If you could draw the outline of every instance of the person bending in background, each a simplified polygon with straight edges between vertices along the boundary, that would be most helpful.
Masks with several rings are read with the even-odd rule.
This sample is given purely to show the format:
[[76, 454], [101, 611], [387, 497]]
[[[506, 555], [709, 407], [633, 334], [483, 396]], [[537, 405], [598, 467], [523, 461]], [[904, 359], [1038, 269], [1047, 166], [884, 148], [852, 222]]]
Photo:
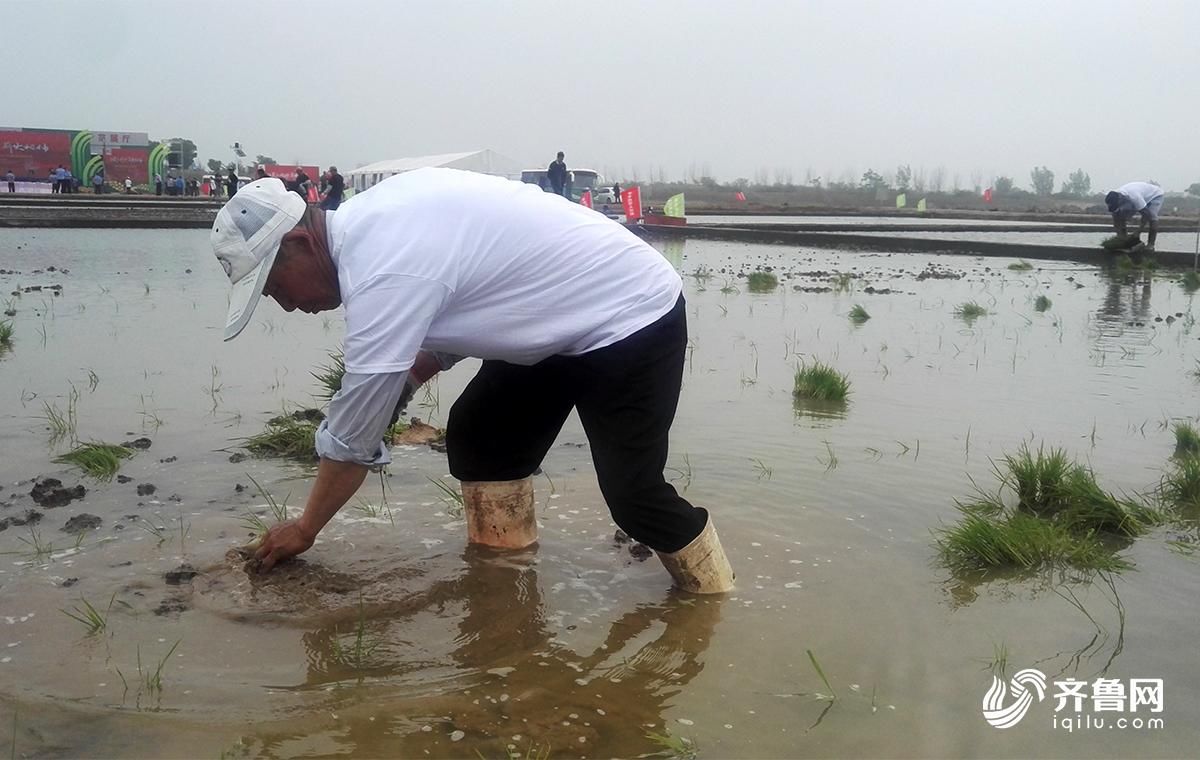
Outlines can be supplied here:
[[1127, 220], [1135, 214], [1140, 216], [1138, 236], [1149, 226], [1147, 249], [1154, 250], [1158, 231], [1158, 221], [1165, 196], [1161, 186], [1148, 182], [1133, 181], [1125, 184], [1114, 190], [1109, 191], [1105, 197], [1106, 206], [1112, 215], [1114, 229], [1118, 235], [1127, 236]]

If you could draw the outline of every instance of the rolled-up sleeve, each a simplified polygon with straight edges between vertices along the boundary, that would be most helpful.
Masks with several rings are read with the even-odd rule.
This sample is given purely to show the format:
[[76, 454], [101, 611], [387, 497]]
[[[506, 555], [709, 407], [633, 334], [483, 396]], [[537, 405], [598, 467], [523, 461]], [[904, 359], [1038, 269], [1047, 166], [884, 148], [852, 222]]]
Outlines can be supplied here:
[[382, 440], [389, 425], [391, 414], [404, 388], [408, 371], [386, 373], [346, 373], [343, 378], [341, 388], [331, 400], [327, 417], [318, 428], [315, 443], [316, 451], [320, 457], [343, 462], [353, 462], [367, 466], [384, 465], [391, 461], [389, 449]]

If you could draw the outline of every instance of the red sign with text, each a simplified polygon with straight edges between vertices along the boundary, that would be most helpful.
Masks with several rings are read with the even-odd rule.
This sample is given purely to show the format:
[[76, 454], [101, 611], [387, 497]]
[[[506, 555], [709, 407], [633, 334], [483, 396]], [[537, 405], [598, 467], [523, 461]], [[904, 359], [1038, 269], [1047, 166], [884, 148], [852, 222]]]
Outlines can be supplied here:
[[108, 149], [103, 156], [103, 164], [107, 181], [121, 184], [127, 176], [136, 184], [149, 183], [148, 154], [147, 149], [138, 147], [130, 148], [120, 148], [114, 147]]
[[581, 197], [580, 204], [590, 209], [593, 208], [593, 202], [592, 195], [590, 190], [586, 190]]
[[281, 179], [286, 182], [295, 181], [297, 170], [302, 168], [305, 172], [310, 180], [314, 182], [319, 182], [321, 172], [317, 166], [305, 165], [293, 165], [269, 164], [262, 167], [268, 176]]
[[40, 180], [46, 178], [50, 171], [56, 169], [59, 165], [71, 169], [70, 152], [71, 133], [63, 131], [48, 131], [0, 130], [0, 173], [5, 173], [10, 170], [17, 176]]
[[621, 194], [621, 199], [624, 213], [628, 221], [635, 221], [642, 218], [640, 192], [640, 188], [633, 186], [623, 190]]

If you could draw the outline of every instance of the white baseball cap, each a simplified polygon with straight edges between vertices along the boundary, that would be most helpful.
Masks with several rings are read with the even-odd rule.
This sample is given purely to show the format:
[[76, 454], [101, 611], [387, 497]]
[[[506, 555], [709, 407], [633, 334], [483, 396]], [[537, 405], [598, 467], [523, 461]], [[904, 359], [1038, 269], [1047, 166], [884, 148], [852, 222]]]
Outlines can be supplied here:
[[253, 182], [240, 189], [218, 212], [210, 237], [214, 252], [232, 283], [224, 340], [229, 341], [236, 337], [246, 326], [259, 299], [283, 238], [301, 220], [307, 204], [299, 195], [287, 190], [280, 179], [264, 178]]

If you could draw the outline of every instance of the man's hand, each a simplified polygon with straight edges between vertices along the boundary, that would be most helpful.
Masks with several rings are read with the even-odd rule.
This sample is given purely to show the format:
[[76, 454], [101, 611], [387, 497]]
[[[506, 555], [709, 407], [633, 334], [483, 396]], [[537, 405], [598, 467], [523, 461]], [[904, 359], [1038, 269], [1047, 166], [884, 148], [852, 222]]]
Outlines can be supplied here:
[[301, 528], [298, 520], [288, 520], [274, 525], [267, 531], [255, 553], [255, 558], [261, 561], [260, 571], [266, 572], [279, 562], [304, 552], [311, 548], [315, 540], [315, 535], [310, 535]]

